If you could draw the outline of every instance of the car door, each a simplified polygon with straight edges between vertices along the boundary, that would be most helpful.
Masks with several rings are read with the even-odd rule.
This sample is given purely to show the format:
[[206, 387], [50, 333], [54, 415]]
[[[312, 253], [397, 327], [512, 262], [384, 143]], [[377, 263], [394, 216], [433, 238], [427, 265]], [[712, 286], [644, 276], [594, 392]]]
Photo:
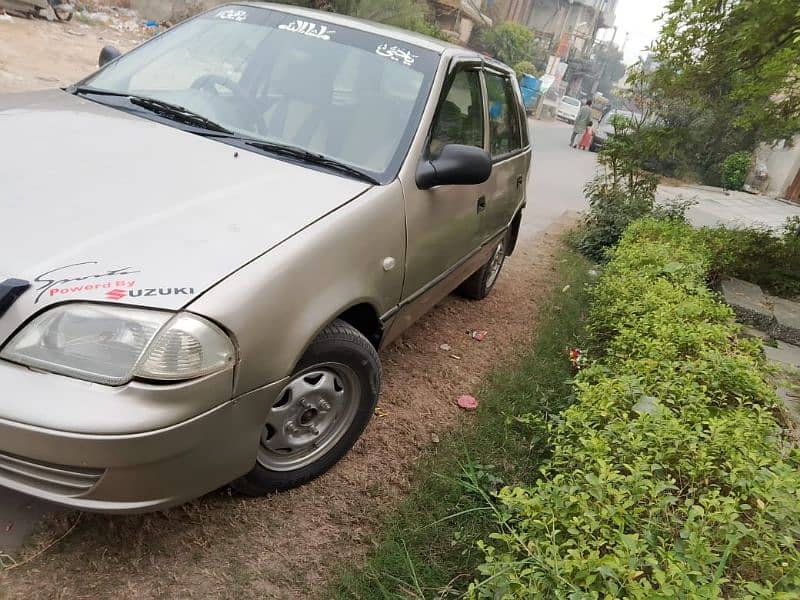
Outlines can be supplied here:
[[[404, 302], [411, 300], [454, 273], [481, 246], [481, 218], [485, 205], [488, 183], [477, 185], [444, 185], [425, 190], [420, 189], [414, 182], [409, 182], [404, 188], [406, 206], [408, 245], [406, 261], [406, 275], [403, 292]], [[435, 157], [445, 144], [463, 144], [485, 149], [486, 138], [484, 100], [480, 72], [480, 64], [476, 62], [464, 62], [453, 66], [440, 95], [437, 111], [429, 132], [423, 158]]]
[[493, 239], [509, 225], [518, 207], [523, 203], [530, 158], [527, 130], [527, 123], [520, 108], [520, 99], [511, 75], [488, 68], [484, 72], [488, 111], [489, 137], [489, 149], [493, 164], [492, 174], [489, 181], [489, 191], [487, 197], [487, 206], [482, 216], [481, 231], [482, 242], [485, 243]]

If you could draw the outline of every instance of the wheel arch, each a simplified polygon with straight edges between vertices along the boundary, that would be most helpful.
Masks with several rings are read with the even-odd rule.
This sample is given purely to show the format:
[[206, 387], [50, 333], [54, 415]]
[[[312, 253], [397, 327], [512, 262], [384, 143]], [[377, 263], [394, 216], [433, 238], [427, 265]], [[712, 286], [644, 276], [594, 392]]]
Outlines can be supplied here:
[[508, 240], [506, 252], [506, 256], [511, 256], [515, 249], [518, 239], [519, 233], [521, 226], [522, 212], [522, 208], [520, 208], [512, 220], [508, 234]]

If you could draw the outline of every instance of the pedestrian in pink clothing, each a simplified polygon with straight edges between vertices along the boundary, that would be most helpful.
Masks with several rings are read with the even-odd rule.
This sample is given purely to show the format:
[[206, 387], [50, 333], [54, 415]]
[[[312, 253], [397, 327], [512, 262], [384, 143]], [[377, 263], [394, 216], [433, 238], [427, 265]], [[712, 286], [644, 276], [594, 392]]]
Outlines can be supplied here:
[[590, 120], [587, 126], [579, 143], [578, 147], [583, 150], [589, 150], [592, 142], [594, 133], [593, 128], [593, 122]]

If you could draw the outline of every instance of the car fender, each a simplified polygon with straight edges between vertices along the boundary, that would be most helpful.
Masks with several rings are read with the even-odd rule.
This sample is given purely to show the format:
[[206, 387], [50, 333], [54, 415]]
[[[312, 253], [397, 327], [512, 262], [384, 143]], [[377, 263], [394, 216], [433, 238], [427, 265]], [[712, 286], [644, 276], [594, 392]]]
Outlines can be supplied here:
[[[406, 235], [403, 197], [399, 181], [375, 187], [292, 236], [281, 244], [224, 279], [188, 307], [192, 311], [212, 319], [228, 330], [237, 343], [239, 353], [234, 395], [239, 395], [283, 378], [291, 373], [307, 347], [323, 328], [349, 308], [359, 304], [368, 304], [379, 315], [386, 314], [399, 303], [404, 273]], [[286, 201], [302, 202], [301, 198]]]

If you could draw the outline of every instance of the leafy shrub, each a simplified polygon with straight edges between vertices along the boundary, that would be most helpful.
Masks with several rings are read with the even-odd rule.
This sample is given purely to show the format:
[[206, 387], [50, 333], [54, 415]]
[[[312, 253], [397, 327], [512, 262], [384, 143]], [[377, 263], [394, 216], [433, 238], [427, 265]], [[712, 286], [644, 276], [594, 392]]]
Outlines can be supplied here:
[[725, 228], [703, 229], [698, 233], [711, 254], [710, 276], [712, 281], [724, 276], [732, 276], [756, 283], [775, 295], [786, 297], [794, 297], [800, 295], [800, 219], [793, 217], [787, 221], [783, 234], [779, 234], [767, 229], [751, 228], [733, 229]]
[[[658, 183], [658, 177], [646, 171], [641, 161], [640, 138], [635, 135], [640, 123], [620, 115], [611, 118], [615, 134], [609, 137], [599, 156], [603, 171], [585, 186], [584, 192], [589, 201], [590, 209], [584, 220], [583, 227], [573, 238], [573, 242], [580, 251], [595, 260], [603, 260], [607, 248], [616, 245], [625, 229], [631, 222], [654, 213], [656, 191]], [[671, 210], [659, 211], [660, 216], [682, 219], [686, 207], [673, 206]]]
[[481, 545], [486, 560], [467, 594], [471, 599], [575, 598], [796, 598], [800, 596], [800, 475], [797, 452], [787, 447], [775, 418], [777, 399], [766, 379], [759, 341], [739, 339], [731, 310], [717, 302], [705, 284], [711, 257], [701, 238], [688, 226], [674, 222], [647, 220], [634, 223], [624, 234], [594, 292], [590, 317], [591, 336], [603, 348], [600, 360], [580, 373], [576, 381], [577, 399], [553, 428], [553, 455], [535, 486], [503, 488], [496, 496], [497, 532]]
[[525, 60], [517, 63], [513, 66], [513, 68], [518, 78], [523, 76], [525, 74], [534, 75], [535, 77], [537, 71], [535, 65], [529, 61]]
[[507, 65], [514, 65], [522, 61], [528, 61], [533, 57], [534, 37], [530, 29], [517, 23], [509, 22], [504, 22], [483, 31], [478, 41], [487, 51]]
[[736, 152], [727, 157], [722, 164], [721, 180], [723, 188], [733, 190], [740, 190], [744, 186], [750, 166], [750, 154], [747, 152]]

